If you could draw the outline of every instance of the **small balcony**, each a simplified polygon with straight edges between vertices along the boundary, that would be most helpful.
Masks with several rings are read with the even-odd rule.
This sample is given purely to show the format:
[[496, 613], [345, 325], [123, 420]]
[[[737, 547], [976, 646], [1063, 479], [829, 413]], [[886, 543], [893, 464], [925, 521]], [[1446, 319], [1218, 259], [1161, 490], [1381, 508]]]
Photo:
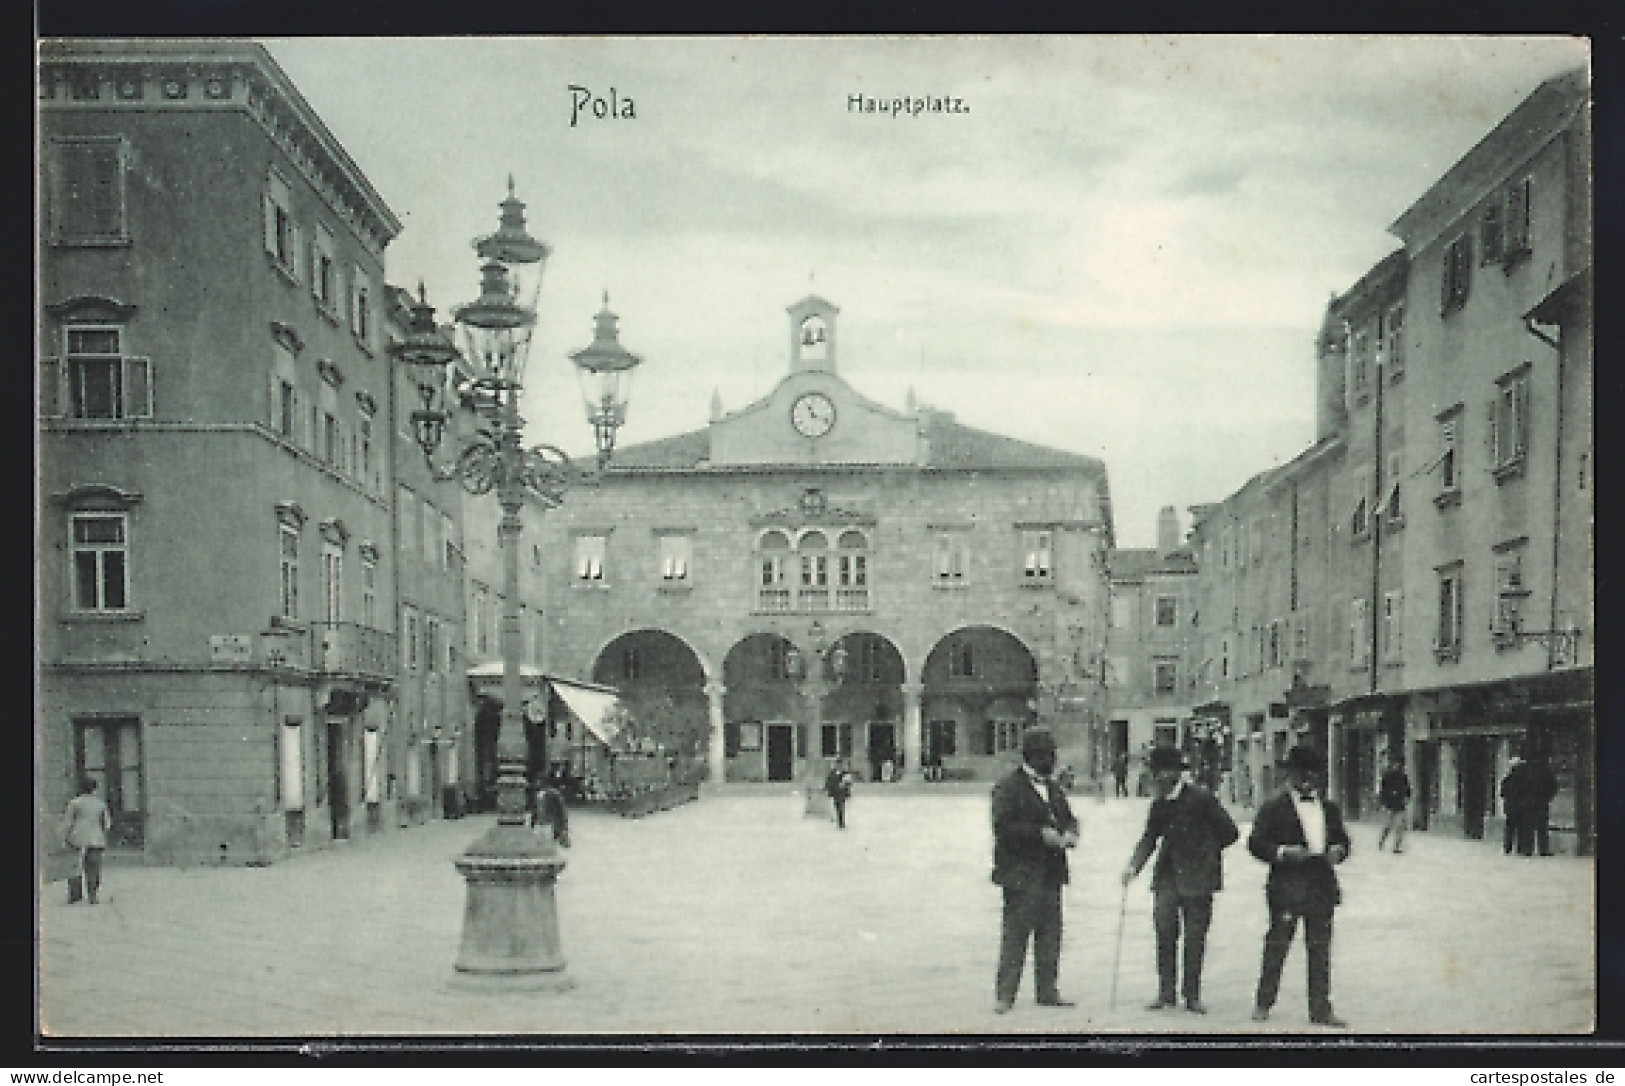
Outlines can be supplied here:
[[314, 623], [312, 627], [315, 670], [320, 672], [371, 678], [392, 679], [395, 673], [397, 655], [396, 638], [393, 633], [355, 623], [338, 622], [334, 623]]

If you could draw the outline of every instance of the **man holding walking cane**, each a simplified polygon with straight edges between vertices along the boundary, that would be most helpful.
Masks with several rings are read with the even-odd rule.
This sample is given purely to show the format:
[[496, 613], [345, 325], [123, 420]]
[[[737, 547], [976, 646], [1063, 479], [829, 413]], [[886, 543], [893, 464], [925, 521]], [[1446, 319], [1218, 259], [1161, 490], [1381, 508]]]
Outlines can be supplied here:
[[1176, 949], [1183, 925], [1183, 996], [1188, 1012], [1206, 1014], [1201, 998], [1201, 978], [1207, 933], [1211, 919], [1213, 894], [1222, 888], [1222, 852], [1240, 837], [1235, 823], [1212, 792], [1184, 777], [1182, 754], [1173, 748], [1158, 747], [1150, 753], [1150, 768], [1156, 791], [1143, 834], [1121, 877], [1125, 889], [1162, 842], [1152, 877], [1153, 915], [1157, 950], [1158, 996], [1147, 1009], [1159, 1010], [1176, 1005]]

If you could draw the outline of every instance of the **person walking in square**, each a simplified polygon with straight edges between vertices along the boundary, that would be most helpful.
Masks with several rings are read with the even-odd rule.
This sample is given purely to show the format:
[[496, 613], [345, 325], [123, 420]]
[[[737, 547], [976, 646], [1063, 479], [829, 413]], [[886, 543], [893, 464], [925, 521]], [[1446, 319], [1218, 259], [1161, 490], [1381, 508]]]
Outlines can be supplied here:
[[1153, 909], [1159, 994], [1148, 1009], [1159, 1010], [1176, 1005], [1176, 953], [1183, 925], [1183, 997], [1188, 1011], [1204, 1015], [1207, 1009], [1201, 998], [1201, 980], [1207, 933], [1211, 922], [1213, 894], [1222, 889], [1222, 852], [1240, 837], [1236, 825], [1217, 797], [1208, 789], [1186, 778], [1181, 754], [1173, 748], [1158, 747], [1151, 752], [1150, 767], [1156, 794], [1148, 813], [1145, 829], [1121, 877], [1125, 887], [1142, 869], [1154, 850], [1158, 853], [1152, 876]]
[[1266, 1021], [1275, 1002], [1283, 968], [1300, 919], [1304, 927], [1307, 962], [1309, 1016], [1312, 1023], [1347, 1029], [1347, 1023], [1334, 1014], [1330, 996], [1330, 956], [1334, 911], [1340, 900], [1340, 888], [1334, 868], [1348, 857], [1350, 842], [1338, 805], [1323, 796], [1326, 782], [1326, 756], [1311, 747], [1297, 746], [1289, 754], [1285, 767], [1289, 785], [1259, 807], [1247, 844], [1254, 857], [1270, 866], [1265, 890], [1270, 922], [1265, 936], [1253, 1020]]
[[1129, 794], [1128, 786], [1129, 760], [1128, 755], [1125, 751], [1119, 753], [1114, 763], [1115, 797], [1120, 798], [1127, 798]]
[[1534, 852], [1534, 827], [1531, 818], [1531, 780], [1527, 765], [1522, 758], [1514, 756], [1511, 761], [1509, 770], [1500, 783], [1499, 791], [1504, 819], [1503, 852], [1510, 855], [1516, 847], [1519, 855], [1528, 856]]
[[1000, 951], [995, 984], [995, 1013], [1004, 1014], [1013, 1007], [1031, 941], [1037, 1004], [1048, 1007], [1071, 1007], [1074, 1003], [1061, 997], [1057, 985], [1062, 936], [1062, 887], [1070, 880], [1066, 851], [1078, 844], [1078, 824], [1062, 787], [1052, 779], [1056, 763], [1056, 743], [1048, 729], [1032, 728], [1022, 734], [1022, 764], [996, 784], [992, 792], [993, 867], [992, 881], [1003, 889]]
[[1381, 778], [1379, 789], [1379, 798], [1387, 814], [1385, 825], [1379, 837], [1378, 847], [1380, 852], [1392, 832], [1394, 841], [1393, 854], [1402, 854], [1412, 788], [1404, 767], [1404, 757], [1402, 751], [1396, 750], [1390, 754], [1390, 765]]
[[1553, 856], [1550, 840], [1550, 806], [1558, 791], [1557, 779], [1545, 757], [1536, 756], [1528, 761], [1526, 820], [1535, 854], [1542, 856]]
[[84, 895], [90, 904], [97, 904], [101, 880], [102, 859], [111, 825], [110, 813], [106, 804], [97, 794], [100, 784], [94, 777], [87, 775], [80, 780], [79, 793], [66, 807], [61, 826], [61, 835], [66, 846], [79, 852], [79, 875], [69, 878], [69, 903], [76, 903]]
[[846, 828], [845, 813], [847, 801], [852, 792], [853, 778], [845, 760], [841, 759], [836, 761], [826, 778], [825, 789], [832, 801], [838, 828], [842, 829]]

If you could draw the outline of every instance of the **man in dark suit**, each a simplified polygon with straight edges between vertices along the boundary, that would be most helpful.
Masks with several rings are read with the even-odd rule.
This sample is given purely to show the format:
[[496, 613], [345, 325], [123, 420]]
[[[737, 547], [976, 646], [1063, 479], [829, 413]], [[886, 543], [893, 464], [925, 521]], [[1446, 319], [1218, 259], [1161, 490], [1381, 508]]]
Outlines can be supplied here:
[[1334, 867], [1346, 858], [1351, 845], [1338, 806], [1325, 797], [1326, 757], [1315, 749], [1301, 745], [1290, 752], [1285, 768], [1289, 787], [1266, 801], [1258, 810], [1248, 841], [1249, 852], [1271, 866], [1265, 889], [1270, 921], [1265, 937], [1253, 1021], [1265, 1021], [1276, 1000], [1282, 971], [1300, 918], [1304, 924], [1308, 974], [1308, 998], [1311, 1022], [1346, 1029], [1347, 1023], [1334, 1015], [1330, 999], [1330, 953], [1334, 910], [1341, 897]]
[[1007, 1013], [1013, 1005], [1027, 955], [1028, 941], [1032, 941], [1037, 1003], [1052, 1007], [1074, 1006], [1059, 995], [1057, 983], [1062, 934], [1062, 887], [1070, 878], [1065, 850], [1078, 844], [1078, 825], [1060, 785], [1051, 780], [1057, 756], [1054, 738], [1046, 729], [1032, 728], [1022, 735], [1023, 764], [996, 784], [992, 793], [992, 824], [994, 840], [992, 881], [1004, 889], [1000, 954], [996, 980], [995, 1013]]
[[1152, 879], [1154, 927], [1157, 947], [1158, 997], [1147, 1009], [1158, 1010], [1176, 1005], [1176, 949], [1184, 920], [1183, 994], [1188, 1011], [1206, 1014], [1201, 998], [1201, 978], [1207, 932], [1210, 925], [1213, 894], [1222, 888], [1222, 851], [1240, 837], [1235, 823], [1211, 791], [1185, 778], [1182, 754], [1171, 747], [1153, 749], [1149, 762], [1157, 796], [1149, 809], [1146, 828], [1121, 877], [1125, 887], [1141, 870], [1161, 841]]

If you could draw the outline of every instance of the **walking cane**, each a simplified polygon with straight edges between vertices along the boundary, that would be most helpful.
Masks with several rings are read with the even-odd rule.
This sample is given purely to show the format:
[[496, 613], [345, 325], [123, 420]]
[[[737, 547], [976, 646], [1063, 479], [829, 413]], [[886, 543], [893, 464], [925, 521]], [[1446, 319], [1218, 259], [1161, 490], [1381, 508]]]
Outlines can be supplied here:
[[1129, 885], [1125, 882], [1122, 889], [1115, 947], [1109, 1008], [1114, 1010], [1117, 991], [1118, 979], [1126, 912], [1126, 902]]

